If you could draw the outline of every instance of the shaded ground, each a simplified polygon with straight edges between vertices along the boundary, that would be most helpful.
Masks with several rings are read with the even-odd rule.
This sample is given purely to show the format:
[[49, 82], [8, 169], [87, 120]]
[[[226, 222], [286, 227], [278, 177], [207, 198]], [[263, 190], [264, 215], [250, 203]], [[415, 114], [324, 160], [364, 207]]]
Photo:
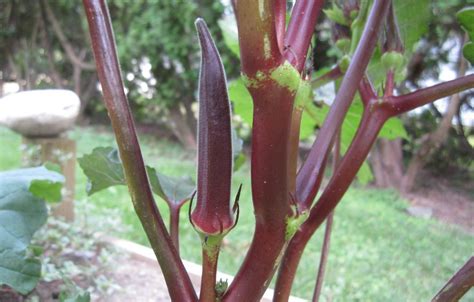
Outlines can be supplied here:
[[115, 266], [114, 271], [110, 273], [110, 276], [120, 288], [108, 297], [104, 297], [96, 300], [102, 302], [131, 301], [154, 302], [158, 302], [171, 301], [169, 297], [163, 276], [157, 265], [150, 265], [150, 263], [132, 258], [128, 258], [124, 261], [120, 261], [120, 265]]
[[474, 186], [474, 184], [465, 183], [461, 186], [458, 185], [454, 186], [452, 180], [445, 178], [432, 176], [424, 172], [421, 176], [424, 182], [411, 193], [404, 196], [410, 201], [413, 206], [418, 206], [431, 209], [434, 218], [444, 223], [458, 226], [471, 234], [474, 234], [474, 198], [471, 191]]

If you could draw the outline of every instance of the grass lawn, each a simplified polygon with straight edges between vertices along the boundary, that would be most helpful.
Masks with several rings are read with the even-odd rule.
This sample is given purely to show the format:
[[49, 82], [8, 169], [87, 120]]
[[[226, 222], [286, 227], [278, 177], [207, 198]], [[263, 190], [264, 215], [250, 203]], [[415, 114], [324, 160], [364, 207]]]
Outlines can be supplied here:
[[[450, 275], [472, 255], [474, 250], [474, 237], [454, 228], [432, 220], [423, 220], [407, 216], [404, 211], [408, 204], [391, 190], [379, 190], [353, 187], [346, 195], [341, 205], [337, 208], [326, 279], [323, 292], [324, 299], [331, 301], [429, 301]], [[143, 244], [148, 243], [133, 210], [125, 187], [114, 187], [87, 198], [85, 192], [86, 178], [77, 166], [76, 201], [95, 206], [87, 207], [89, 212], [79, 212], [78, 216], [103, 216], [118, 215], [127, 228], [118, 231], [115, 235]], [[219, 270], [234, 275], [251, 240], [254, 221], [250, 196], [249, 167], [245, 166], [234, 174], [234, 189], [243, 182], [243, 190], [241, 198], [241, 213], [238, 226], [226, 237], [226, 243], [220, 258]], [[141, 142], [147, 164], [157, 167], [162, 173], [178, 176], [183, 175], [195, 176], [194, 155], [184, 151], [177, 145], [143, 136]], [[322, 228], [309, 243], [303, 258], [294, 287], [294, 295], [309, 299], [312, 295], [322, 237]], [[94, 147], [114, 145], [114, 139], [108, 130], [96, 128], [78, 128], [69, 135], [77, 141], [78, 156], [91, 152]], [[20, 136], [0, 127], [0, 140], [2, 147], [0, 154], [0, 171], [20, 167]], [[187, 221], [187, 205], [181, 214], [181, 252], [184, 259], [200, 262], [200, 243], [198, 237]], [[159, 206], [163, 216], [167, 217], [166, 205], [159, 200]], [[462, 301], [474, 301], [474, 293], [470, 292]]]

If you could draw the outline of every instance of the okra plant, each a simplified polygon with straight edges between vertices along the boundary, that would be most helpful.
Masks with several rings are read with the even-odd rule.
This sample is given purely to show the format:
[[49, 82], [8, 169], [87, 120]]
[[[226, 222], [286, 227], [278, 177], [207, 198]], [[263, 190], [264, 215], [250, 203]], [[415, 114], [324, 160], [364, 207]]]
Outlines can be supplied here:
[[[111, 148], [97, 149], [79, 161], [91, 180], [90, 193], [112, 185], [127, 183], [133, 204], [163, 272], [172, 301], [259, 301], [276, 273], [274, 301], [288, 301], [292, 284], [303, 251], [310, 238], [333, 211], [349, 187], [387, 120], [434, 101], [474, 87], [474, 74], [398, 96], [395, 88], [406, 64], [403, 41], [400, 33], [395, 6], [390, 0], [347, 1], [341, 6], [335, 5], [326, 13], [334, 23], [332, 29], [335, 44], [342, 54], [340, 63], [324, 75], [314, 78], [307, 66], [308, 54], [318, 18], [322, 18], [323, 0], [296, 0], [287, 21], [287, 0], [231, 0], [238, 27], [242, 79], [253, 101], [253, 124], [251, 136], [251, 187], [255, 221], [254, 236], [241, 267], [229, 286], [216, 282], [216, 272], [222, 238], [238, 225], [239, 196], [231, 196], [231, 183], [233, 163], [231, 112], [224, 69], [216, 47], [204, 21], [200, 18], [195, 22], [202, 53], [199, 89], [198, 162], [196, 188], [187, 180], [169, 178], [144, 164], [132, 116], [123, 85], [110, 18], [105, 0], [83, 0], [87, 16], [98, 73], [106, 105], [116, 137], [119, 155]], [[329, 81], [337, 81], [337, 93], [307, 157], [299, 168], [297, 163], [301, 115], [313, 102], [313, 87]], [[177, 214], [182, 204], [190, 199], [189, 220], [200, 236], [202, 248], [202, 277], [200, 294], [196, 293], [180, 258], [178, 249]], [[361, 121], [349, 147], [341, 155], [327, 184], [322, 189], [321, 184], [330, 154], [338, 141], [338, 133], [357, 92], [363, 105]], [[172, 212], [169, 232], [156, 205], [153, 192], [167, 201]], [[383, 79], [375, 81], [366, 67], [376, 59]], [[106, 162], [92, 164], [95, 156], [102, 158]], [[453, 288], [458, 295], [462, 290], [460, 285]], [[113, 175], [107, 179], [97, 174]]]

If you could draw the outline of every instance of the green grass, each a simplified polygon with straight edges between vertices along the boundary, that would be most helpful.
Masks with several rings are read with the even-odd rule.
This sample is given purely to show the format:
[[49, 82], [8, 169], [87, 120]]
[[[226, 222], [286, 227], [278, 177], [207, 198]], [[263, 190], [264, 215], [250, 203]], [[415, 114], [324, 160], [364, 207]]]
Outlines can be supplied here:
[[[474, 250], [474, 237], [456, 228], [431, 220], [423, 220], [407, 216], [404, 211], [408, 204], [391, 190], [378, 190], [353, 187], [346, 195], [341, 205], [337, 208], [326, 279], [323, 292], [324, 299], [334, 301], [428, 301], [456, 269], [472, 255]], [[116, 235], [143, 244], [148, 244], [134, 212], [125, 187], [113, 187], [88, 198], [85, 193], [86, 178], [78, 166], [76, 172], [76, 200], [95, 206], [86, 208], [91, 212], [78, 212], [79, 216], [103, 216], [118, 215], [127, 228], [117, 230]], [[242, 182], [241, 214], [238, 226], [228, 235], [220, 258], [219, 269], [231, 274], [235, 273], [251, 240], [254, 221], [250, 196], [249, 167], [246, 165], [234, 175], [234, 188]], [[161, 172], [171, 175], [188, 175], [195, 177], [194, 154], [183, 151], [178, 145], [146, 136], [141, 139], [143, 152], [147, 164], [157, 167]], [[294, 288], [294, 295], [310, 299], [312, 295], [322, 237], [321, 229], [309, 243], [300, 266]], [[114, 145], [114, 138], [106, 128], [78, 128], [69, 135], [77, 141], [78, 156], [91, 152], [94, 147]], [[0, 139], [3, 149], [0, 153], [0, 170], [12, 169], [20, 166], [20, 136], [0, 127]], [[187, 205], [181, 215], [181, 252], [184, 259], [200, 262], [200, 245], [198, 237], [187, 221]], [[163, 202], [158, 201], [162, 216], [167, 217], [167, 209]], [[472, 292], [464, 301], [474, 301], [474, 296]]]

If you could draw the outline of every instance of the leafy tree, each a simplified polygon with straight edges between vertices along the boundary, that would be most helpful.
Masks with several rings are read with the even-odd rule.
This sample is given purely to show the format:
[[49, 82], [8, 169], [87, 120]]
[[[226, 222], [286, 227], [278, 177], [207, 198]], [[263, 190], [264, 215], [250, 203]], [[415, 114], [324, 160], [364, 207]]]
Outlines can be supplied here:
[[79, 95], [82, 101], [83, 110], [96, 91], [97, 80], [87, 35], [81, 6], [79, 2], [62, 0], [53, 2], [45, 0], [36, 1], [14, 0], [0, 0], [0, 50], [2, 54], [0, 61], [0, 82], [7, 81], [15, 81], [19, 84], [21, 89], [27, 89], [52, 87], [72, 89]]
[[[194, 148], [196, 144], [195, 136], [196, 128], [195, 113], [192, 106], [196, 99], [199, 58], [199, 47], [194, 32], [194, 20], [198, 17], [204, 17], [211, 24], [215, 24], [210, 29], [217, 42], [217, 46], [221, 49], [225, 47], [220, 30], [216, 25], [224, 12], [224, 5], [219, 1], [206, 0], [202, 1], [146, 0], [131, 1], [119, 0], [114, 0], [109, 2], [111, 14], [115, 29], [119, 55], [125, 75], [126, 81], [125, 85], [129, 90], [129, 96], [134, 108], [142, 119], [155, 121], [158, 117], [169, 126], [175, 135], [185, 146]], [[225, 63], [232, 63], [232, 52], [223, 50]], [[236, 71], [236, 67], [232, 68], [232, 64], [227, 64], [231, 73]]]
[[[220, 1], [203, 0], [199, 1], [149, 0], [109, 0], [112, 18], [117, 31], [117, 42], [123, 70], [127, 80], [126, 85], [133, 107], [142, 121], [160, 122], [171, 129], [176, 137], [186, 146], [195, 147], [196, 118], [193, 108], [196, 93], [199, 62], [197, 39], [194, 34], [193, 20], [199, 16], [211, 21], [214, 26], [210, 28], [219, 48], [225, 48], [222, 35], [217, 23], [224, 13], [225, 7]], [[17, 81], [22, 89], [54, 87], [72, 89], [79, 95], [82, 101], [82, 110], [89, 114], [94, 114], [103, 107], [90, 101], [97, 93], [97, 81], [83, 9], [80, 2], [63, 0], [55, 1], [0, 0], [0, 50], [2, 54], [0, 58], [0, 81]], [[234, 55], [229, 51], [222, 51], [228, 55], [223, 57], [230, 75], [237, 73]]]

